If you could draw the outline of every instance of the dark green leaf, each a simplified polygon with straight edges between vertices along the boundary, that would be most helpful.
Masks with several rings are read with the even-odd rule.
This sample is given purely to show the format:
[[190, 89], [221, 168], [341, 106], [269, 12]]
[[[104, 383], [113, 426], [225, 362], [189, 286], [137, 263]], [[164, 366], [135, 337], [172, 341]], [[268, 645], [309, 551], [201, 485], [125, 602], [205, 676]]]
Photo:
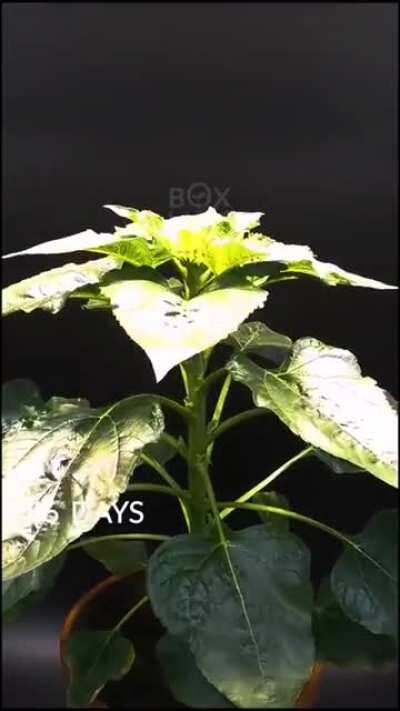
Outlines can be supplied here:
[[83, 546], [86, 553], [103, 564], [110, 572], [116, 575], [126, 575], [145, 569], [147, 562], [147, 554], [145, 545], [142, 541], [105, 540], [96, 542]]
[[368, 557], [362, 556], [348, 546], [333, 568], [331, 575], [332, 592], [348, 617], [373, 633], [397, 637], [398, 631], [398, 521], [397, 510], [379, 512], [374, 515], [362, 533], [354, 537], [354, 541], [364, 550]]
[[197, 667], [195, 660], [188, 644], [179, 638], [167, 633], [157, 644], [157, 653], [165, 676], [172, 693], [177, 701], [189, 707], [196, 708], [234, 708], [233, 704], [226, 699], [217, 689], [210, 684]]
[[67, 702], [69, 707], [85, 707], [93, 700], [108, 681], [121, 679], [130, 669], [135, 659], [135, 653], [132, 643], [117, 631], [102, 631], [82, 630], [74, 633], [68, 641], [66, 653], [66, 660], [71, 672], [71, 677], [67, 693]]
[[18, 619], [26, 612], [45, 598], [47, 594], [53, 586], [56, 578], [64, 564], [66, 555], [63, 554], [25, 574], [2, 582], [2, 614], [4, 622], [13, 622]]
[[3, 433], [15, 421], [28, 414], [32, 409], [36, 411], [44, 409], [44, 403], [41, 397], [39, 389], [34, 382], [27, 379], [16, 379], [5, 383], [2, 387], [2, 427]]
[[237, 706], [258, 708], [283, 707], [292, 705], [309, 677], [314, 661], [314, 646], [311, 629], [312, 589], [309, 580], [309, 554], [303, 543], [291, 533], [274, 535], [263, 526], [255, 526], [232, 534], [226, 547], [202, 536], [178, 536], [161, 545], [149, 560], [148, 587], [154, 611], [169, 632], [188, 644], [201, 674], [224, 696]]
[[329, 582], [325, 580], [320, 588], [315, 609], [313, 625], [316, 642], [318, 660], [322, 663], [328, 663], [340, 666], [354, 666], [366, 668], [380, 667], [396, 660], [396, 647], [394, 641], [388, 636], [372, 633], [364, 627], [349, 619], [345, 614], [332, 593]]

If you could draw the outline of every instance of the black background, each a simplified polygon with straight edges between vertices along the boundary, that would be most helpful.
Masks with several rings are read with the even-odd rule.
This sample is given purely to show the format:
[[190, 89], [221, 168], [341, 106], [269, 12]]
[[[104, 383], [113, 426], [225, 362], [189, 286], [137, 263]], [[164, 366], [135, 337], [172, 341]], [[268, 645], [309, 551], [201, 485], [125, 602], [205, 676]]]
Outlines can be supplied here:
[[[89, 228], [104, 232], [123, 222], [101, 206], [105, 203], [125, 204], [170, 215], [207, 209], [263, 211], [262, 231], [282, 241], [310, 245], [319, 257], [352, 271], [391, 283], [397, 283], [397, 201], [396, 160], [397, 6], [393, 3], [48, 3], [3, 3], [3, 254]], [[96, 405], [157, 388], [148, 359], [105, 312], [84, 312], [74, 303], [55, 316], [40, 312], [13, 315], [3, 322], [3, 380], [28, 376], [37, 382], [45, 395], [84, 396]], [[353, 288], [331, 288], [306, 280], [274, 286], [266, 307], [256, 315], [275, 329], [295, 338], [308, 335], [354, 351], [364, 371], [397, 397], [396, 292]], [[280, 478], [275, 488], [288, 495], [294, 508], [350, 532], [359, 530], [374, 510], [395, 505], [394, 491], [369, 475], [334, 476], [321, 464], [308, 460]], [[215, 452], [214, 477], [220, 495], [235, 496], [298, 451], [302, 445], [278, 422], [261, 418], [222, 438]], [[134, 530], [178, 531], [175, 503], [145, 495], [145, 522]], [[20, 257], [3, 263], [3, 285], [75, 258], [64, 254], [60, 258]], [[319, 578], [339, 552], [335, 543], [303, 527], [300, 532], [313, 548], [313, 573]], [[69, 599], [67, 572], [80, 581], [77, 593], [99, 575], [79, 555], [63, 575], [54, 599]], [[226, 415], [251, 405], [249, 395], [237, 385], [230, 397]], [[172, 372], [158, 387], [165, 394], [177, 395], [178, 376]], [[22, 703], [13, 677], [7, 704]], [[176, 208], [170, 196], [174, 189], [182, 190], [184, 205]], [[111, 531], [103, 521], [97, 530]], [[243, 514], [241, 524], [253, 520]]]

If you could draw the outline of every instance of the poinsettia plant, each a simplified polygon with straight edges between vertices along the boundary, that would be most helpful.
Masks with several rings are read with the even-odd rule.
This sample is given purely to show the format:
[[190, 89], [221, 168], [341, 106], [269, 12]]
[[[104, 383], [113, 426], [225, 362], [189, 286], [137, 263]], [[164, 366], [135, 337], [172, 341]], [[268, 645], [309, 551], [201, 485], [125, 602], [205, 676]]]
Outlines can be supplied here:
[[[176, 699], [187, 706], [292, 707], [296, 702], [316, 662], [382, 664], [394, 658], [397, 647], [397, 511], [378, 511], [359, 535], [350, 535], [298, 512], [269, 487], [278, 476], [304, 458], [316, 457], [339, 474], [349, 471], [378, 478], [384, 486], [397, 487], [397, 429], [395, 400], [370, 377], [364, 376], [354, 354], [306, 336], [295, 341], [248, 317], [264, 304], [278, 282], [308, 277], [326, 284], [385, 289], [396, 288], [318, 260], [308, 246], [281, 243], [257, 231], [262, 213], [231, 212], [224, 217], [214, 210], [166, 219], [150, 211], [107, 205], [128, 223], [104, 234], [89, 230], [15, 253], [52, 255], [84, 251], [104, 255], [82, 263], [67, 263], [3, 289], [3, 315], [43, 309], [57, 314], [71, 298], [81, 300], [83, 309], [105, 309], [150, 358], [157, 383], [178, 366], [186, 395], [179, 401], [157, 394], [131, 395], [119, 402], [93, 409], [87, 400], [55, 397], [43, 402], [38, 387], [28, 380], [15, 380], [3, 385], [3, 613], [11, 620], [47, 592], [70, 550], [81, 548], [113, 572], [130, 573], [145, 564], [147, 597], [135, 601], [113, 629], [76, 631], [69, 640], [67, 656], [71, 671], [68, 705], [88, 705], [109, 680], [121, 678], [135, 662], [134, 644], [124, 634], [124, 625], [142, 605], [149, 604], [166, 630], [157, 648], [161, 666]], [[254, 417], [273, 413], [304, 445], [295, 456], [230, 502], [218, 499], [219, 473], [213, 466], [214, 445], [225, 432]], [[188, 533], [171, 536], [148, 532], [83, 538], [127, 490], [148, 491], [176, 497]], [[310, 576], [310, 551], [288, 525], [293, 522], [315, 527], [342, 543], [342, 551], [320, 588], [314, 591]], [[230, 387], [249, 388], [255, 407], [223, 419], [224, 406]], [[246, 509], [254, 515], [254, 525], [239, 530], [233, 523], [236, 509]], [[182, 437], [168, 432], [164, 421], [170, 411], [182, 420]], [[186, 485], [179, 485], [172, 472], [176, 456], [187, 464]], [[160, 483], [140, 482], [143, 465], [154, 468]], [[222, 367], [212, 368], [214, 350], [221, 346], [226, 355]], [[142, 540], [158, 543], [145, 563]]]

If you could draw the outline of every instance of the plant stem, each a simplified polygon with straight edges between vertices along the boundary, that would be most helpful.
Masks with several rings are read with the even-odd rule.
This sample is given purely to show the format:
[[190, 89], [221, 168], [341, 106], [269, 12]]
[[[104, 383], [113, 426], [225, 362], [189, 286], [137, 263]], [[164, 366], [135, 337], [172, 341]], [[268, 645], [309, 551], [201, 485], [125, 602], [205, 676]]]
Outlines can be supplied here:
[[225, 432], [243, 422], [258, 416], [267, 414], [271, 414], [271, 409], [258, 407], [256, 408], [244, 411], [226, 420], [218, 427], [212, 432], [210, 432], [208, 439], [208, 443], [212, 442]]
[[132, 608], [128, 611], [120, 621], [115, 626], [112, 631], [114, 633], [120, 630], [121, 628], [135, 612], [141, 608], [145, 603], [149, 601], [149, 597], [150, 596], [146, 595]]
[[68, 546], [67, 551], [74, 550], [89, 544], [98, 543], [102, 541], [115, 540], [139, 540], [162, 541], [170, 540], [170, 536], [161, 534], [139, 533], [137, 534], [113, 534], [105, 536], [93, 537], [81, 540]]
[[[251, 489], [246, 492], [235, 501], [238, 503], [243, 503], [249, 500], [256, 494], [265, 488], [282, 473], [292, 466], [294, 464], [304, 458], [312, 455], [314, 451], [314, 447], [308, 447], [287, 461]], [[223, 519], [232, 512], [235, 508], [225, 508], [220, 514], [221, 519]]]
[[177, 494], [182, 511], [188, 530], [190, 530], [190, 519], [188, 511], [185, 503], [181, 495], [182, 491], [181, 487], [177, 484], [175, 480], [161, 464], [151, 457], [150, 457], [142, 452], [141, 457], [142, 461], [154, 469], [169, 485]]
[[147, 396], [152, 397], [160, 403], [160, 405], [163, 405], [178, 414], [186, 420], [191, 418], [191, 413], [188, 408], [179, 404], [179, 403], [174, 400], [158, 394], [151, 393]]
[[164, 494], [172, 496], [178, 498], [190, 498], [190, 493], [187, 491], [181, 489], [179, 492], [171, 487], [160, 485], [148, 483], [138, 483], [136, 484], [132, 484], [127, 487], [126, 491], [145, 491]]
[[305, 523], [319, 529], [337, 539], [342, 543], [352, 548], [378, 568], [388, 577], [395, 582], [397, 581], [380, 564], [380, 563], [373, 558], [349, 537], [337, 530], [319, 521], [291, 510], [259, 504], [232, 502], [218, 502], [217, 507], [224, 507], [241, 508], [256, 511], [263, 511], [293, 519], [300, 522]]
[[[214, 430], [218, 427], [222, 414], [225, 403], [230, 387], [232, 381], [232, 377], [229, 372], [226, 376], [220, 391], [219, 395], [209, 426], [208, 430], [210, 431]], [[215, 440], [208, 445], [207, 452], [207, 456], [211, 458], [212, 451], [214, 446]]]
[[215, 382], [221, 378], [226, 371], [225, 367], [221, 367], [208, 375], [203, 382], [201, 386], [202, 390], [208, 390], [214, 383]]
[[183, 441], [184, 440], [180, 441], [171, 435], [165, 432], [160, 435], [160, 440], [164, 442], [174, 448], [181, 457], [185, 459], [187, 458], [187, 452], [185, 444]]
[[187, 361], [184, 366], [187, 378], [188, 390], [188, 399], [192, 412], [192, 417], [188, 424], [188, 486], [191, 496], [190, 514], [191, 520], [191, 529], [195, 534], [204, 530], [207, 505], [207, 499], [200, 470], [200, 462], [206, 462], [206, 445], [207, 439], [206, 416], [206, 393], [200, 388], [203, 381], [205, 365], [204, 360], [198, 355]]
[[143, 452], [141, 454], [141, 461], [149, 466], [155, 470], [169, 485], [173, 489], [178, 493], [180, 493], [181, 489], [172, 476], [168, 472], [163, 465], [162, 466], [159, 462]]

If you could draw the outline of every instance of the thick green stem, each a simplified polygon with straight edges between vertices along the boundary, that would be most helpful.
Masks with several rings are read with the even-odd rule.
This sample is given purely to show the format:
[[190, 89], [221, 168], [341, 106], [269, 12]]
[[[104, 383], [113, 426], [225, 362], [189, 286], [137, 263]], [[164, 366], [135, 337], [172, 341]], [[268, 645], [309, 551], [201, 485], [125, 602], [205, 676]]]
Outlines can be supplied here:
[[184, 368], [186, 375], [188, 393], [187, 400], [192, 412], [192, 416], [188, 423], [188, 486], [191, 496], [190, 510], [191, 530], [194, 534], [200, 532], [204, 529], [207, 509], [207, 498], [200, 469], [201, 462], [207, 467], [206, 451], [207, 441], [207, 399], [207, 394], [201, 387], [203, 381], [205, 364], [201, 354], [186, 362]]

